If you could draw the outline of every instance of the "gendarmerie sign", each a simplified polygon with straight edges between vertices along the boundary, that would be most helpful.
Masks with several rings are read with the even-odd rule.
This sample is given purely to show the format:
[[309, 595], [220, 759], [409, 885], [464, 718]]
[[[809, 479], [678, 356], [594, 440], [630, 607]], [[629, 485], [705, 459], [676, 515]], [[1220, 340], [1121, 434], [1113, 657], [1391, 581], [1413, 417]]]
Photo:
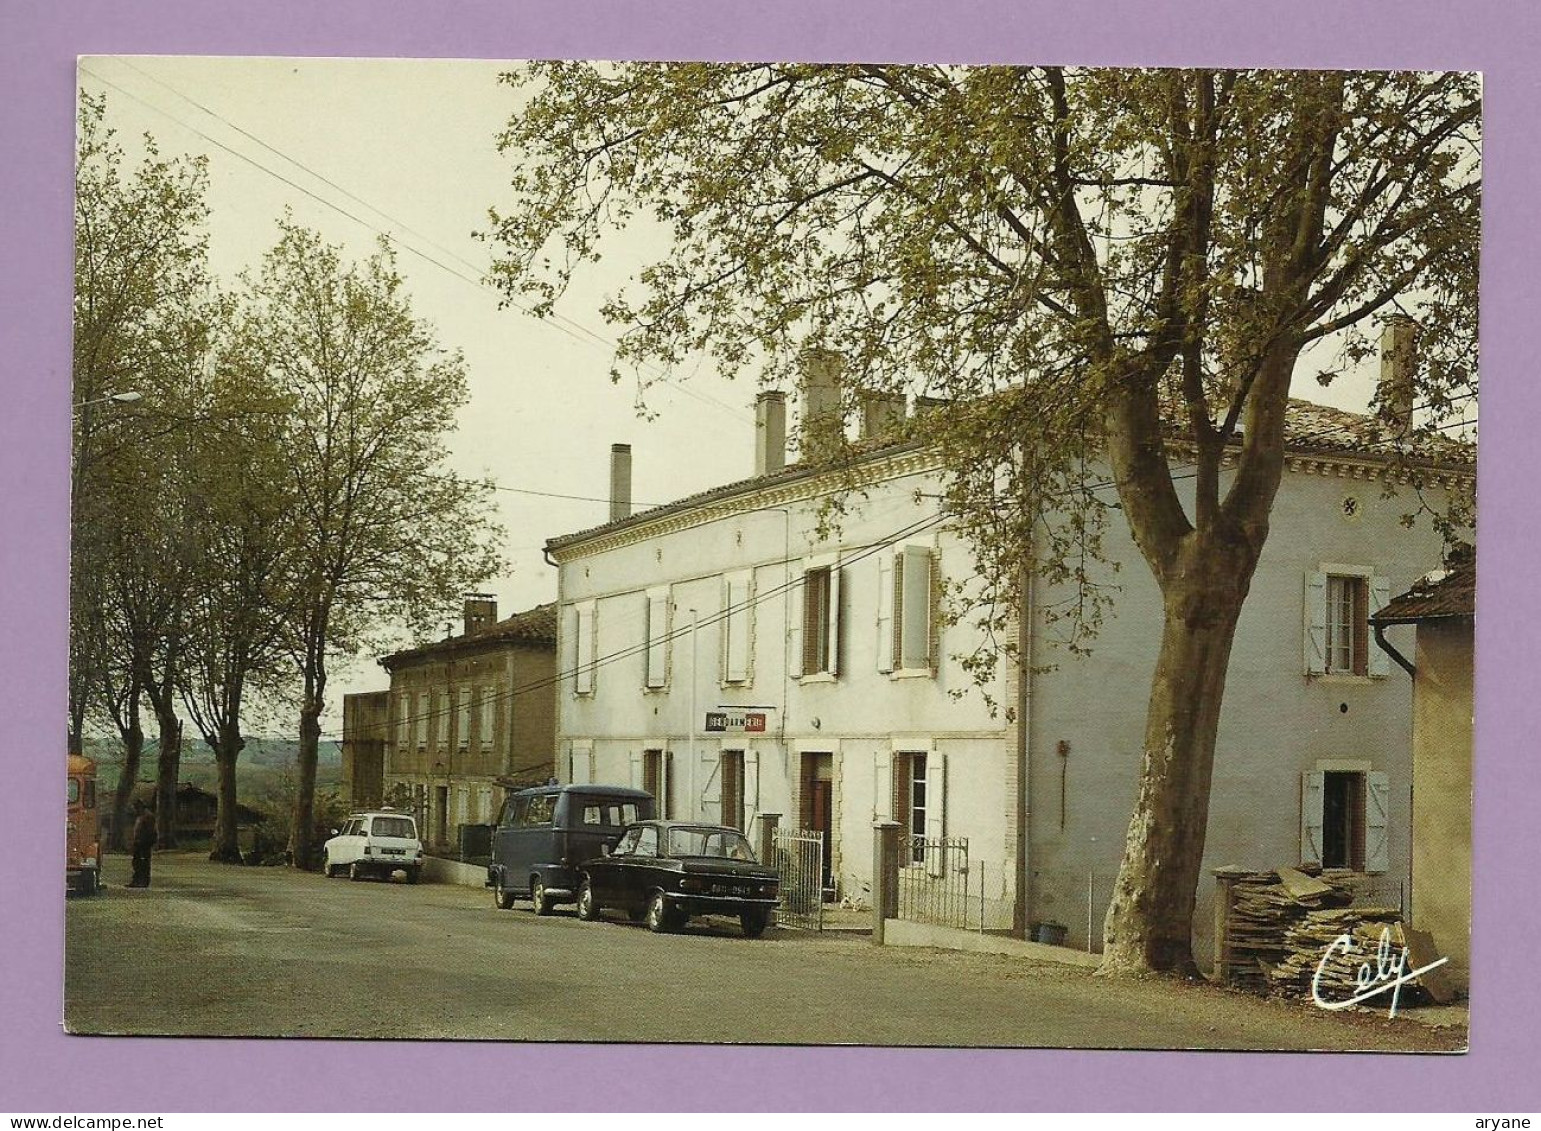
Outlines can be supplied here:
[[741, 732], [746, 733], [764, 733], [766, 729], [766, 714], [762, 711], [711, 711], [706, 713], [704, 730], [709, 733]]

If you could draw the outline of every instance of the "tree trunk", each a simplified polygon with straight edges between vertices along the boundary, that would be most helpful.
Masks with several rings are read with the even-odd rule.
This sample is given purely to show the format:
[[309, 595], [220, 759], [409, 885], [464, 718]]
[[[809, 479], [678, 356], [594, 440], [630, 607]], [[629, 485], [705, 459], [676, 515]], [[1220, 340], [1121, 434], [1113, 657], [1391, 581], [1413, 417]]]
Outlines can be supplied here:
[[1140, 790], [1130, 821], [1124, 853], [1104, 924], [1103, 974], [1119, 974], [1158, 971], [1198, 977], [1191, 944], [1193, 913], [1205, 843], [1216, 739], [1234, 633], [1255, 564], [1255, 554], [1230, 552], [1210, 541], [1207, 551], [1190, 545], [1184, 565], [1165, 586], [1163, 635], [1148, 708]]
[[173, 712], [163, 712], [158, 705], [159, 751], [156, 795], [157, 801], [156, 816], [157, 846], [163, 848], [176, 847], [177, 800], [176, 791], [179, 779], [182, 732], [182, 723]]
[[124, 758], [113, 799], [111, 838], [110, 848], [121, 852], [127, 843], [125, 826], [132, 792], [137, 780], [144, 743], [144, 732], [138, 721], [137, 705], [133, 710], [130, 725], [122, 731]]
[[227, 725], [219, 735], [219, 741], [214, 747], [218, 773], [217, 794], [217, 809], [210, 859], [222, 862], [241, 863], [238, 839], [238, 828], [236, 768], [239, 755], [245, 744], [237, 727]]
[[307, 697], [301, 713], [297, 760], [298, 778], [294, 813], [289, 846], [293, 867], [309, 870], [312, 865], [312, 835], [314, 823], [314, 802], [319, 742], [321, 730], [320, 719], [322, 704], [319, 696]]

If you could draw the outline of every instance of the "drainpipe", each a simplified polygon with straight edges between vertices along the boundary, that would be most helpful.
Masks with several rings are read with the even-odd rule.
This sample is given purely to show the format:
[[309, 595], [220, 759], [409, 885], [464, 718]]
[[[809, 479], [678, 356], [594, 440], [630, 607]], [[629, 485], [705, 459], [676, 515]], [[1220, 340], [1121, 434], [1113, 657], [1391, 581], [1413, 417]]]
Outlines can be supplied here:
[[1384, 633], [1387, 625], [1372, 621], [1371, 624], [1376, 642], [1410, 677], [1416, 678], [1415, 665], [1411, 662], [1387, 640]]

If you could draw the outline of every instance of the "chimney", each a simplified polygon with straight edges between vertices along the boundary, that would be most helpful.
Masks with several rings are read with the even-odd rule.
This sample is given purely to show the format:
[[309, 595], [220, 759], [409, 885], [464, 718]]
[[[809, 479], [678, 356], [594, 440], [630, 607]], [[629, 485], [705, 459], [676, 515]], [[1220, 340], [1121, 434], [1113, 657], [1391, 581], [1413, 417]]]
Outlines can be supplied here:
[[1417, 324], [1406, 315], [1392, 315], [1385, 324], [1380, 341], [1381, 371], [1377, 394], [1380, 416], [1392, 429], [1394, 435], [1403, 436], [1411, 427], [1414, 396], [1414, 376], [1416, 365], [1416, 346]]
[[844, 436], [844, 423], [841, 399], [841, 373], [843, 362], [839, 354], [829, 350], [813, 349], [803, 354], [803, 400], [799, 452], [801, 461], [830, 456], [838, 448]]
[[859, 393], [860, 409], [860, 439], [872, 440], [895, 434], [905, 417], [906, 398], [902, 393], [888, 393], [876, 390], [863, 390]]
[[464, 634], [469, 635], [489, 627], [497, 621], [497, 603], [494, 595], [482, 593], [465, 594], [463, 608]]
[[614, 522], [630, 517], [632, 509], [632, 468], [631, 445], [617, 443], [611, 445], [610, 480], [611, 478], [609, 521]]
[[756, 401], [756, 424], [755, 475], [759, 476], [781, 470], [786, 463], [786, 409], [785, 394], [778, 391], [764, 391], [759, 394]]

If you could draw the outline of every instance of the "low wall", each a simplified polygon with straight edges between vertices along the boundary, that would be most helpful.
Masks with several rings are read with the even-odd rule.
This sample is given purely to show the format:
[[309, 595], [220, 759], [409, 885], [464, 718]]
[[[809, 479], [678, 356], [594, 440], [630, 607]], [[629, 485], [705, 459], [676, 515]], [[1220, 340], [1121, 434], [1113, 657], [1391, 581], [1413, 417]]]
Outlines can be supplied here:
[[1054, 946], [993, 934], [974, 932], [891, 918], [884, 921], [883, 945], [925, 947], [1006, 955], [1037, 961], [1058, 963], [1095, 969], [1101, 962], [1100, 956], [1064, 947]]
[[487, 870], [485, 865], [472, 865], [430, 856], [424, 858], [423, 878], [429, 882], [448, 883], [480, 888], [486, 886]]

